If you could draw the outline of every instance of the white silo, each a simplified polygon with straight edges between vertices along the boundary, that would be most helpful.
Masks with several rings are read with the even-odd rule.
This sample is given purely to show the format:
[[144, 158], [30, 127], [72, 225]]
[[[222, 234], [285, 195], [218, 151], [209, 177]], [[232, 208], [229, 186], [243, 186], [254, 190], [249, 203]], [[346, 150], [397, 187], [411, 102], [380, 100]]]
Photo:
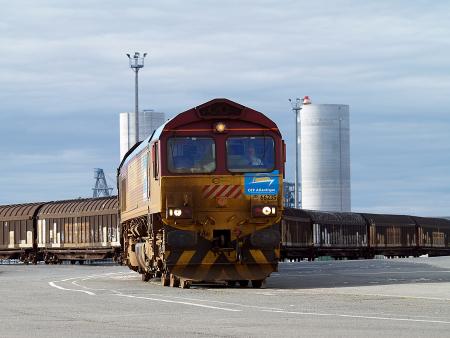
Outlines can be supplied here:
[[304, 104], [300, 113], [300, 138], [301, 186], [302, 208], [306, 209], [330, 211], [351, 211], [350, 174], [350, 144], [349, 121], [349, 106], [340, 104]]
[[[131, 112], [132, 113], [123, 112], [125, 113], [120, 113], [119, 121], [120, 135], [120, 158], [121, 160], [126, 153], [134, 144], [133, 140], [135, 139], [135, 125], [133, 122], [135, 113]], [[145, 139], [149, 136], [161, 125], [165, 122], [165, 113], [161, 112], [156, 112], [152, 110], [144, 110], [139, 113], [139, 142]]]
[[152, 134], [154, 130], [155, 130], [165, 122], [165, 113], [161, 112], [156, 112], [153, 110], [142, 110], [139, 115], [139, 137], [140, 141], [143, 140]]

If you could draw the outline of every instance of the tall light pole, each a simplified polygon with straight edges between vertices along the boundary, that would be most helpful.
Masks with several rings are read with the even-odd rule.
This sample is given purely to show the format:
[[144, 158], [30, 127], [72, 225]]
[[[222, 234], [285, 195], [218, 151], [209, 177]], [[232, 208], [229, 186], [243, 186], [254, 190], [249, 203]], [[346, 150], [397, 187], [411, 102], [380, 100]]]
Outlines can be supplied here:
[[296, 137], [295, 148], [295, 158], [296, 162], [295, 169], [296, 167], [295, 178], [295, 185], [294, 198], [295, 208], [299, 208], [299, 185], [300, 177], [299, 156], [299, 150], [300, 140], [299, 129], [300, 117], [300, 113], [302, 102], [301, 98], [296, 98], [295, 101], [289, 100], [290, 104], [291, 102], [292, 109], [295, 114], [296, 121], [295, 122], [295, 133]]
[[138, 73], [140, 69], [144, 67], [144, 58], [148, 55], [145, 53], [141, 56], [139, 52], [135, 52], [133, 56], [127, 53], [127, 57], [128, 55], [130, 68], [135, 72], [135, 116], [134, 120], [135, 136], [134, 145], [139, 141], [139, 117], [138, 94]]

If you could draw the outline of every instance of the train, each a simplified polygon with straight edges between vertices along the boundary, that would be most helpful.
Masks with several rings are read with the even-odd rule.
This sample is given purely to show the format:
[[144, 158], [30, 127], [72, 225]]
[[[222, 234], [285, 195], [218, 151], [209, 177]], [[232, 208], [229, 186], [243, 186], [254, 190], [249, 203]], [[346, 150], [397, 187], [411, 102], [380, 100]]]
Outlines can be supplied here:
[[[331, 212], [285, 208], [279, 225], [280, 237], [280, 260], [314, 260], [320, 257], [327, 256], [336, 259], [370, 259], [378, 255], [390, 257], [404, 257], [425, 255], [434, 256], [450, 255], [450, 219], [399, 215]], [[108, 198], [94, 198], [0, 206], [0, 259], [18, 259], [28, 264], [42, 261], [48, 264], [54, 264], [66, 261], [73, 263], [109, 259], [122, 263], [123, 255], [121, 239], [122, 234], [118, 219], [118, 200], [116, 195]]]
[[81, 264], [87, 260], [100, 260], [110, 258], [120, 263], [122, 256], [120, 237], [120, 231], [117, 213], [118, 204], [117, 196], [93, 199], [92, 198], [36, 203], [32, 203], [0, 206], [0, 259], [18, 259], [27, 264], [43, 261], [47, 264], [55, 264], [64, 261], [77, 262]]
[[124, 262], [133, 270], [140, 272], [144, 281], [156, 276], [161, 278], [162, 285], [189, 287], [192, 281], [226, 282], [230, 285], [249, 285], [259, 288], [267, 277], [277, 269], [280, 252], [280, 236], [279, 225], [282, 214], [283, 179], [286, 150], [280, 131], [275, 123], [262, 113], [227, 99], [218, 98], [184, 111], [165, 123], [146, 139], [134, 146], [124, 157], [118, 169], [119, 218], [123, 237]]
[[417, 257], [421, 255], [437, 256], [450, 255], [450, 220], [442, 218], [420, 217], [404, 215], [394, 215], [344, 212], [328, 212], [289, 208], [285, 208], [281, 225], [281, 259], [296, 260], [306, 259], [311, 260], [323, 256], [329, 256], [336, 259], [354, 259], [363, 258], [370, 259], [378, 255], [390, 257]]
[[450, 255], [450, 220], [442, 218], [343, 212], [330, 212], [288, 208], [283, 208], [283, 182], [285, 171], [286, 147], [277, 125], [262, 113], [227, 99], [215, 99], [185, 111], [165, 123], [145, 139], [135, 145], [126, 153], [117, 170], [117, 184], [118, 196], [0, 206], [0, 259], [18, 259], [26, 263], [42, 262], [53, 264], [65, 261], [82, 263], [88, 260], [112, 259], [140, 273], [143, 282], [157, 276], [164, 286], [188, 288], [194, 282], [222, 282], [231, 285], [261, 287], [268, 276], [278, 268], [278, 262], [285, 260], [313, 260], [322, 256], [330, 256], [336, 259], [374, 258], [377, 254], [389, 257], [417, 256], [427, 254], [431, 256]]

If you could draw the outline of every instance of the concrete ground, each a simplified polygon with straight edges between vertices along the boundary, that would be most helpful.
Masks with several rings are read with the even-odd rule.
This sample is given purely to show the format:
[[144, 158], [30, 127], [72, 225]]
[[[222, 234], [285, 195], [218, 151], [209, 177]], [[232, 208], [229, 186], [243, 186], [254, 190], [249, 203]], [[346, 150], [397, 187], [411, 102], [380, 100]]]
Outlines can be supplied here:
[[124, 267], [100, 265], [70, 265], [50, 266], [0, 265], [0, 337], [40, 336], [51, 337], [119, 336], [124, 337], [148, 336], [167, 337], [206, 336], [284, 337], [315, 336], [350, 337], [379, 337], [384, 336], [407, 337], [450, 337], [450, 256], [437, 258], [281, 263], [279, 272], [272, 275], [263, 289], [239, 288], [228, 288], [216, 286], [195, 286], [187, 290], [159, 286], [159, 281], [141, 282], [139, 275]]

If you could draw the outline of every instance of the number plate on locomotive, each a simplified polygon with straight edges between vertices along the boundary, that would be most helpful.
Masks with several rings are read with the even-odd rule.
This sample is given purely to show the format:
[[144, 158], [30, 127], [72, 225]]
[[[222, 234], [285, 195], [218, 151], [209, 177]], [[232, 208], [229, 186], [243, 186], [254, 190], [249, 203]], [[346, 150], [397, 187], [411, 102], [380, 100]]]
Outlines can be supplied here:
[[253, 194], [252, 199], [256, 200], [265, 201], [275, 201], [279, 198], [278, 197], [277, 195], [254, 195]]

